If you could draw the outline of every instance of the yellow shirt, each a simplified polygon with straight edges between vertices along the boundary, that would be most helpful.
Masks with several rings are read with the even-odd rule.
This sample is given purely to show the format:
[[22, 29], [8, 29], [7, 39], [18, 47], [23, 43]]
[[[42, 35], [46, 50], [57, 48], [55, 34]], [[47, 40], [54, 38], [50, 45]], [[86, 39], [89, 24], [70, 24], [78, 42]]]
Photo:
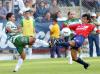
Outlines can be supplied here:
[[24, 36], [33, 36], [34, 38], [35, 34], [35, 30], [34, 23], [33, 19], [30, 18], [29, 20], [25, 19], [22, 20], [22, 31]]
[[56, 24], [52, 26], [50, 30], [50, 34], [51, 38], [59, 38], [60, 36], [60, 28], [58, 24]]

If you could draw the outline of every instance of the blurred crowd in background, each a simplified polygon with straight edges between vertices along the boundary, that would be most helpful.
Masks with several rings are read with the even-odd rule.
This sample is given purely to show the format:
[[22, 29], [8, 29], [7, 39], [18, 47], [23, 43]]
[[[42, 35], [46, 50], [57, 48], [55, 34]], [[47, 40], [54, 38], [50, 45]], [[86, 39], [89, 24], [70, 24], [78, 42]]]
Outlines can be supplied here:
[[[65, 9], [60, 7], [76, 7], [74, 6], [78, 7], [77, 6], [83, 9], [84, 8], [91, 12], [94, 12], [99, 13], [100, 11], [100, 1], [98, 0], [23, 0], [25, 6], [26, 8], [30, 8], [32, 10], [32, 14], [33, 16], [36, 20], [36, 21], [40, 22], [42, 19], [43, 17], [43, 21], [45, 21], [44, 18], [48, 20], [53, 17], [55, 17], [54, 13], [55, 15], [59, 10], [62, 12], [64, 12], [61, 10], [63, 10]], [[20, 0], [21, 1], [17, 0], [0, 0], [0, 22], [5, 22], [5, 20], [6, 22], [5, 17], [8, 12], [14, 12], [16, 16], [16, 18], [20, 18], [20, 15], [22, 15], [23, 9], [23, 4], [19, 3], [20, 2], [22, 1]], [[80, 12], [82, 10], [79, 10], [78, 14], [79, 13], [82, 14], [82, 12]], [[63, 14], [68, 14], [66, 13], [62, 13], [62, 15], [63, 17]], [[18, 5], [20, 4], [20, 6]], [[67, 9], [66, 11], [68, 11]]]

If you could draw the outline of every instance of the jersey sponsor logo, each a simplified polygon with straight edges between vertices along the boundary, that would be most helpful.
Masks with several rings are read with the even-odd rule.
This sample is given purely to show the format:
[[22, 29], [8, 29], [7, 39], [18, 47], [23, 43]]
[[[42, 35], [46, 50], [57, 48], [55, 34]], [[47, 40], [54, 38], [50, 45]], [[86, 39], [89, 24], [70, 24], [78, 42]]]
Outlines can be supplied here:
[[80, 26], [76, 29], [79, 30], [85, 30], [89, 28], [89, 26]]

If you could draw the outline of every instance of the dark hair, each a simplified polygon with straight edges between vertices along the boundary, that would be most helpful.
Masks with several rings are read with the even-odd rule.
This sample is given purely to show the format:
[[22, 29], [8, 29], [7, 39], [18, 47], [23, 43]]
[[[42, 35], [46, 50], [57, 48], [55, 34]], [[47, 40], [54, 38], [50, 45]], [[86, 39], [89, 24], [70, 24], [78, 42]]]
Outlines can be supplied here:
[[36, 5], [36, 3], [35, 3], [32, 5], [33, 9]]
[[53, 18], [53, 21], [57, 22], [57, 18]]
[[23, 13], [25, 13], [30, 12], [28, 13], [32, 12], [32, 10], [28, 10]]
[[91, 19], [91, 18], [90, 14], [83, 14], [82, 17], [87, 17], [87, 21], [88, 19], [90, 23]]
[[9, 13], [6, 15], [6, 19], [9, 20], [9, 19], [13, 14], [14, 13]]
[[71, 12], [69, 11], [67, 15], [70, 15]]

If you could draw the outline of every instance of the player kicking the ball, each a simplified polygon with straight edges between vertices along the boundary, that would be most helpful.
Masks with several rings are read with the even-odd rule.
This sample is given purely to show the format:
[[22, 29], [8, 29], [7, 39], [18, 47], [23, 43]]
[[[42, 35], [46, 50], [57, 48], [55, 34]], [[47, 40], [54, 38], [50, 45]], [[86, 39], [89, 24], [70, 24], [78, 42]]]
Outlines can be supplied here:
[[71, 49], [71, 53], [73, 61], [78, 62], [76, 63], [82, 64], [85, 69], [87, 69], [89, 65], [88, 63], [87, 63], [77, 56], [78, 52], [78, 50], [82, 45], [86, 37], [89, 37], [87, 36], [91, 33], [90, 32], [94, 30], [95, 31], [98, 33], [100, 33], [100, 30], [99, 32], [93, 24], [90, 24], [91, 18], [89, 14], [83, 14], [82, 17], [82, 24], [76, 24], [67, 26], [76, 33], [76, 34], [71, 41], [65, 42], [57, 42], [56, 45], [60, 45], [65, 47], [69, 47], [70, 45]]
[[8, 13], [6, 16], [7, 21], [8, 21], [6, 25], [6, 34], [8, 35], [8, 39], [12, 42], [17, 49], [18, 53], [19, 51], [20, 56], [18, 60], [18, 62], [14, 70], [14, 72], [18, 71], [22, 64], [25, 59], [26, 55], [23, 49], [25, 46], [26, 45], [32, 45], [35, 41], [36, 39], [30, 36], [29, 37], [25, 36], [24, 37], [21, 33], [21, 30], [17, 28], [17, 26], [15, 24], [15, 17], [13, 13]]

